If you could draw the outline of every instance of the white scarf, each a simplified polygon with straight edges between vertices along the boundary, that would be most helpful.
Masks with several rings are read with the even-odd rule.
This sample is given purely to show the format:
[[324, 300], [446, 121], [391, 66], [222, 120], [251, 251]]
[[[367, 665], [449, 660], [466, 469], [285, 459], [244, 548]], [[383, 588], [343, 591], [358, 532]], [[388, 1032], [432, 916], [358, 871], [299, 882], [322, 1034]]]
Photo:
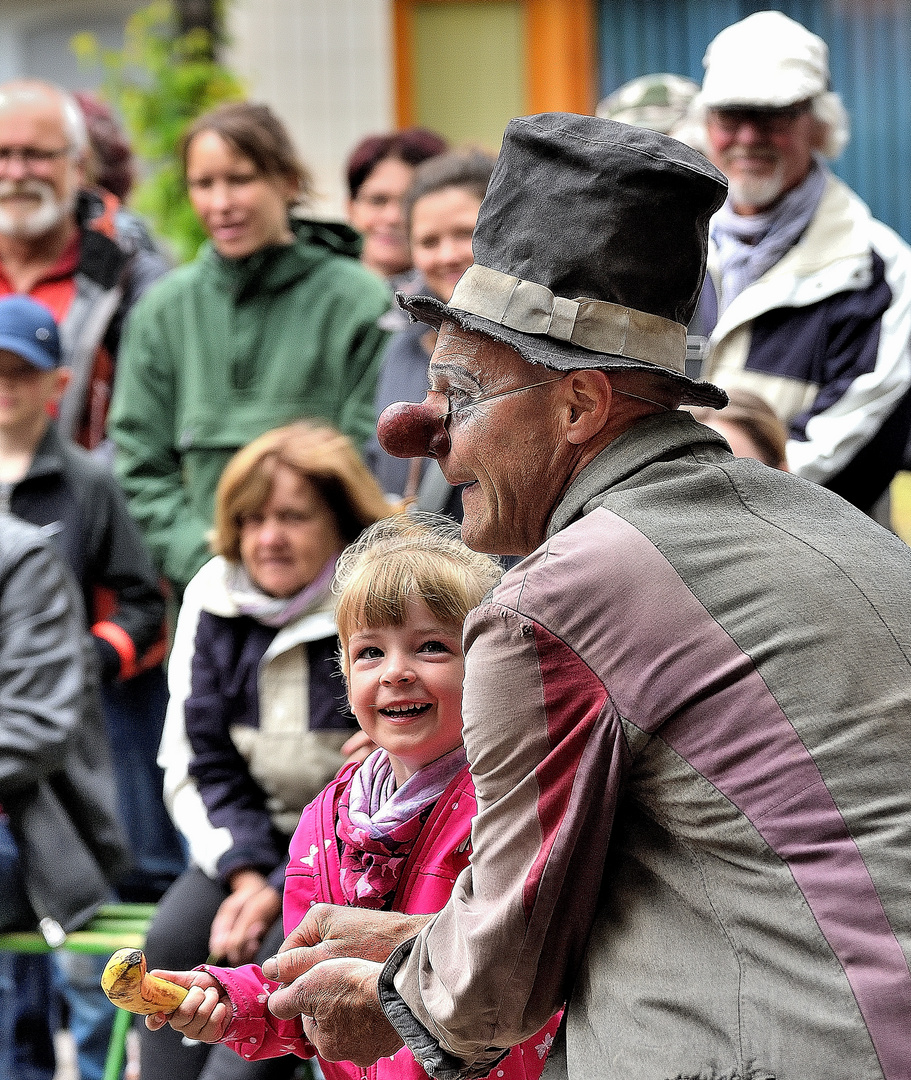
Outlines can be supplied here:
[[277, 628], [284, 627], [304, 615], [321, 609], [330, 595], [330, 587], [339, 553], [335, 553], [326, 563], [314, 581], [290, 597], [274, 597], [266, 593], [253, 582], [243, 564], [228, 563], [225, 583], [228, 593], [240, 613], [251, 617], [264, 625]]

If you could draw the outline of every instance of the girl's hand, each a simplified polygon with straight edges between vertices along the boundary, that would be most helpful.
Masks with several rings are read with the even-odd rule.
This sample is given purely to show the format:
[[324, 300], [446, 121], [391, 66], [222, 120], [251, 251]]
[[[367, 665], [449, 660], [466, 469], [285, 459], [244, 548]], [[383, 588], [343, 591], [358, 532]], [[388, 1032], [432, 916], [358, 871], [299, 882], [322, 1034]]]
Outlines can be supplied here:
[[230, 1000], [218, 980], [208, 972], [200, 971], [179, 972], [156, 970], [154, 974], [189, 988], [189, 992], [177, 1010], [170, 1014], [156, 1013], [146, 1017], [146, 1026], [151, 1030], [157, 1030], [167, 1024], [187, 1037], [201, 1042], [216, 1043], [223, 1038], [230, 1024], [232, 1013]]

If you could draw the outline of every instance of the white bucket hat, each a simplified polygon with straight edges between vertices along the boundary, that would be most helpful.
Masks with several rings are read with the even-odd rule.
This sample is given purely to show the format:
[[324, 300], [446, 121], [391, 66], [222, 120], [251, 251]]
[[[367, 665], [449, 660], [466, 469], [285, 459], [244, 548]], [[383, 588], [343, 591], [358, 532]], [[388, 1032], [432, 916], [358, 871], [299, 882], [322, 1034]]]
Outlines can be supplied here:
[[782, 108], [816, 97], [829, 91], [828, 47], [822, 39], [779, 11], [766, 10], [756, 13], [722, 30], [709, 45], [703, 60], [705, 74], [699, 102], [709, 108], [744, 106], [759, 108]]

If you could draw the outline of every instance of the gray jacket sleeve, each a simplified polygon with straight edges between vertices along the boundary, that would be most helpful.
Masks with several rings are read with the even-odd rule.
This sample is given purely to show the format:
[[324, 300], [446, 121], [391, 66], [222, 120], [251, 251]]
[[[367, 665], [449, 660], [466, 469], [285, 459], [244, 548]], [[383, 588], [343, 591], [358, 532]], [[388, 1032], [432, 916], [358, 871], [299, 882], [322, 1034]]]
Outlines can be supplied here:
[[78, 595], [65, 567], [49, 549], [38, 530], [5, 515], [0, 516], [0, 802], [61, 767], [82, 714], [87, 657], [85, 632]]

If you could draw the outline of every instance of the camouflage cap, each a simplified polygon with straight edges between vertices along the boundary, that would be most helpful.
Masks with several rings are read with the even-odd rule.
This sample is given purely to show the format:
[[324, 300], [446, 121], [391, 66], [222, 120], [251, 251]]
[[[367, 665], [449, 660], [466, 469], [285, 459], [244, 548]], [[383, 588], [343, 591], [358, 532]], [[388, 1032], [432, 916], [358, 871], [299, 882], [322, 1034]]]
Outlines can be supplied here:
[[685, 115], [691, 102], [699, 91], [699, 85], [689, 78], [669, 73], [658, 73], [638, 77], [624, 84], [603, 99], [597, 106], [596, 115], [601, 118], [629, 124], [669, 135]]

